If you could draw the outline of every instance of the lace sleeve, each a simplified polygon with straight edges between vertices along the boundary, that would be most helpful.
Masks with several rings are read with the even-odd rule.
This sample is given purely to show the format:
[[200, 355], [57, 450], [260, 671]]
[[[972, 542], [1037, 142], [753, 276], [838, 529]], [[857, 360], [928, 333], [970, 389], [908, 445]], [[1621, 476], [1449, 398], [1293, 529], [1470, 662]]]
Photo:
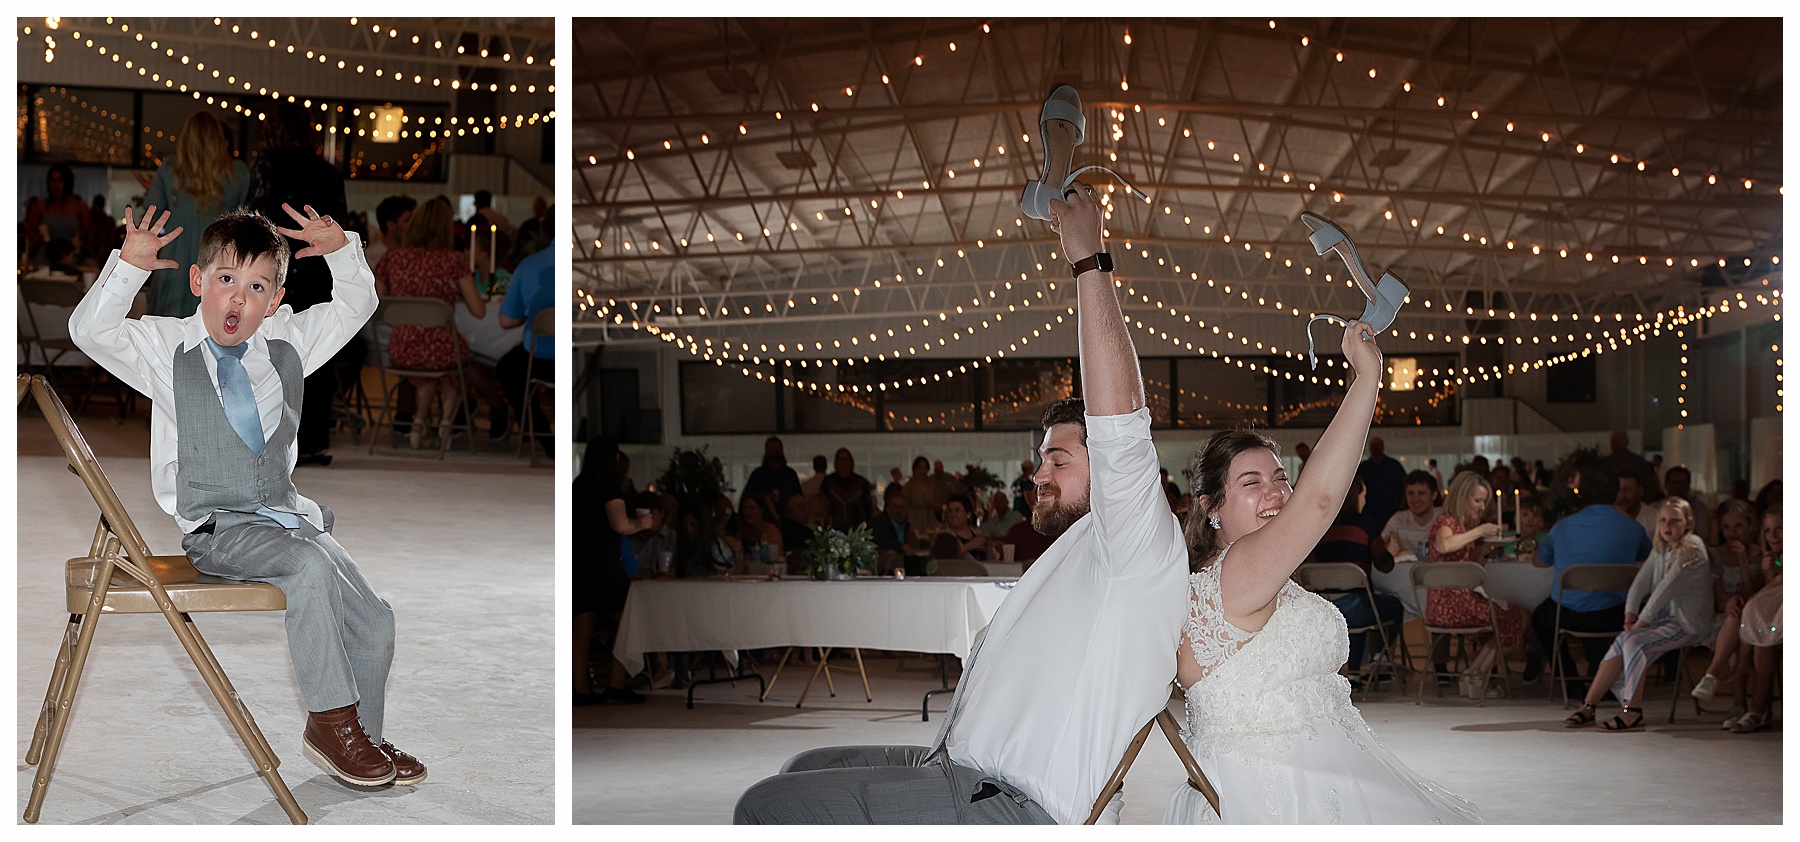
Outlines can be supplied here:
[[1245, 645], [1256, 633], [1241, 630], [1229, 623], [1223, 614], [1220, 575], [1223, 558], [1223, 553], [1220, 558], [1198, 572], [1190, 575], [1189, 611], [1184, 631], [1184, 647], [1188, 649], [1192, 664], [1183, 659], [1178, 666], [1183, 686], [1191, 686], [1201, 680]]

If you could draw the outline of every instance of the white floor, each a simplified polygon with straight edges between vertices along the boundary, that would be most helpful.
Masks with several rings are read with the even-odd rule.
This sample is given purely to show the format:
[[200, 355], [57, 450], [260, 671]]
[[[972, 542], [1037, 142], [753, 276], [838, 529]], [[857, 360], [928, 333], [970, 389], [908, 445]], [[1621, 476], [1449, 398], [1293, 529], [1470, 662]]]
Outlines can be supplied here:
[[[429, 765], [429, 780], [416, 787], [351, 788], [326, 775], [299, 750], [304, 711], [293, 678], [281, 614], [195, 615], [197, 623], [282, 761], [281, 774], [312, 822], [324, 824], [449, 823], [545, 823], [554, 822], [554, 487], [549, 469], [532, 469], [507, 446], [482, 442], [496, 452], [452, 454], [445, 463], [382, 450], [374, 457], [341, 443], [334, 466], [299, 468], [297, 486], [338, 513], [335, 533], [397, 613], [399, 640], [388, 690], [387, 738]], [[46, 824], [280, 824], [287, 820], [163, 618], [154, 616], [103, 617], [39, 821]], [[22, 814], [36, 769], [23, 762], [64, 625], [62, 560], [86, 551], [98, 514], [80, 482], [66, 470], [38, 415], [20, 415], [18, 581], [17, 808]], [[145, 424], [97, 418], [82, 421], [107, 473], [155, 552], [180, 553], [178, 529], [150, 497]]]
[[[1782, 735], [1780, 730], [1735, 736], [1717, 729], [1723, 714], [1698, 717], [1684, 704], [1675, 725], [1666, 724], [1669, 688], [1655, 687], [1650, 702], [1651, 725], [1646, 732], [1617, 734], [1563, 729], [1563, 707], [1545, 700], [1542, 685], [1516, 688], [1519, 699], [1490, 701], [1483, 706], [1449, 698], [1424, 704], [1387, 690], [1358, 705], [1383, 742], [1417, 773], [1475, 802], [1488, 822], [1500, 824], [1767, 824], [1782, 822]], [[657, 691], [645, 705], [575, 708], [571, 813], [576, 824], [728, 824], [737, 795], [800, 750], [832, 744], [928, 744], [934, 739], [949, 698], [936, 697], [932, 722], [920, 722], [919, 697], [938, 680], [915, 655], [909, 660], [869, 659], [875, 702], [865, 702], [852, 663], [836, 673], [838, 697], [826, 697], [821, 680], [800, 710], [793, 707], [806, 677], [790, 669], [782, 674], [767, 702], [757, 703], [755, 682], [699, 687], [694, 710], [685, 710], [683, 693]], [[1163, 738], [1154, 732], [1126, 778], [1125, 824], [1156, 824], [1171, 791], [1184, 783], [1179, 763]]]

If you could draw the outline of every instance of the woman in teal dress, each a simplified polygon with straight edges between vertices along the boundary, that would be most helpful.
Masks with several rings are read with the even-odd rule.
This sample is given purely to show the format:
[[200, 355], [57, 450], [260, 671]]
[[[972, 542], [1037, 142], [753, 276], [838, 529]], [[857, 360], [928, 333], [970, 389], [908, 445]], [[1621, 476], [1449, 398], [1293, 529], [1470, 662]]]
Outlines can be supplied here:
[[182, 317], [195, 313], [199, 299], [190, 290], [187, 267], [196, 264], [203, 230], [218, 216], [243, 204], [250, 184], [247, 165], [233, 157], [229, 135], [223, 123], [207, 111], [196, 111], [186, 120], [178, 136], [174, 154], [164, 160], [152, 178], [144, 204], [171, 211], [166, 228], [182, 227], [182, 234], [163, 249], [162, 256], [177, 262], [181, 268], [155, 270], [150, 280], [147, 309], [149, 314]]

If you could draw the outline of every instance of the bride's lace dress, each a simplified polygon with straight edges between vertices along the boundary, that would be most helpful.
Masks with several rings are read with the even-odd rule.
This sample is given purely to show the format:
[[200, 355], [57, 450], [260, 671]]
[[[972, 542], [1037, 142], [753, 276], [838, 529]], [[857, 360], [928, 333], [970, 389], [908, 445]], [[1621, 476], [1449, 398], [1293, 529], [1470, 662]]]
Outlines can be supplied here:
[[[1223, 615], [1220, 586], [1221, 558], [1190, 577], [1189, 617], [1184, 634], [1202, 677], [1186, 689], [1186, 743], [1219, 793], [1224, 823], [1468, 823], [1481, 821], [1474, 805], [1418, 777], [1381, 745], [1350, 701], [1350, 685], [1337, 671], [1347, 658], [1347, 628], [1341, 614], [1329, 602], [1289, 581], [1278, 594], [1276, 609], [1261, 632], [1245, 632], [1229, 624]], [[1172, 797], [1164, 816], [1164, 824], [1220, 822], [1200, 794], [1184, 784]]]

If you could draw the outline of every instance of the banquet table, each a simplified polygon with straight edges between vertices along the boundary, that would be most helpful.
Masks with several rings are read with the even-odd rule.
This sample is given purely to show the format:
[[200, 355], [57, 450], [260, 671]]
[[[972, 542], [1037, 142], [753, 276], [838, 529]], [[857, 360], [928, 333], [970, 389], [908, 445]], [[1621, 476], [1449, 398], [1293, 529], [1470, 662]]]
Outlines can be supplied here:
[[985, 577], [934, 577], [899, 580], [873, 577], [844, 581], [816, 581], [797, 577], [779, 580], [677, 579], [633, 582], [622, 617], [613, 653], [631, 674], [642, 670], [647, 652], [721, 651], [730, 654], [742, 649], [789, 647], [861, 648], [944, 654], [966, 658], [978, 633], [985, 627], [1017, 579]]
[[[1522, 607], [1528, 613], [1548, 599], [1555, 580], [1555, 568], [1536, 566], [1527, 560], [1505, 558], [1486, 561], [1484, 565], [1487, 577], [1486, 592], [1490, 598]], [[1370, 580], [1374, 591], [1390, 594], [1400, 599], [1408, 619], [1417, 618], [1422, 612], [1411, 583], [1411, 569], [1420, 562], [1413, 560], [1397, 560], [1393, 570], [1386, 573], [1376, 571]]]
[[499, 314], [502, 297], [497, 295], [487, 299], [485, 314], [481, 319], [477, 319], [464, 307], [455, 307], [455, 321], [458, 331], [463, 335], [476, 359], [491, 366], [514, 347], [521, 345], [523, 341], [524, 325], [503, 329], [499, 324]]

